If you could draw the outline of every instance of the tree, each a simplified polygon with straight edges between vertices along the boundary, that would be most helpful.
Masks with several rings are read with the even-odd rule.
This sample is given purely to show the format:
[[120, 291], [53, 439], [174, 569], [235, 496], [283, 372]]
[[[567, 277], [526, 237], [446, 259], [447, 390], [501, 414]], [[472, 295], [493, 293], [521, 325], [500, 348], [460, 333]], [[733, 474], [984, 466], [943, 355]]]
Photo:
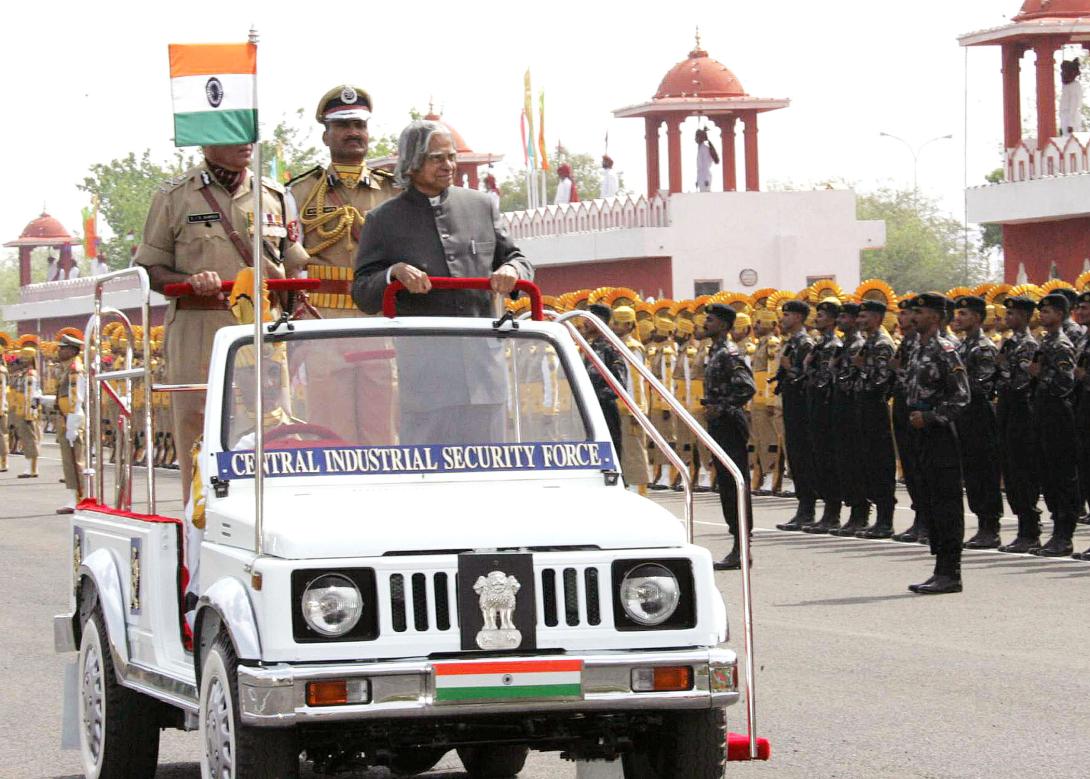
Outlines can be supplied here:
[[[994, 223], [985, 223], [981, 225], [981, 232], [980, 249], [981, 253], [987, 253], [993, 250], [1002, 248], [1002, 229], [1000, 224]], [[985, 176], [986, 180], [991, 184], [998, 184], [1004, 182], [1005, 178], [1005, 173], [1003, 168], [998, 168]]]
[[[560, 164], [566, 163], [570, 165], [580, 200], [592, 200], [599, 197], [601, 180], [600, 161], [591, 154], [579, 153], [572, 153], [559, 144], [550, 162], [550, 170], [546, 172], [546, 184], [547, 202], [553, 202], [559, 181], [556, 171]], [[526, 169], [515, 171], [501, 183], [501, 211], [526, 210], [528, 202]]]
[[986, 280], [989, 274], [989, 264], [974, 241], [969, 241], [961, 221], [939, 211], [936, 201], [908, 190], [881, 189], [876, 192], [858, 196], [858, 218], [865, 220], [884, 220], [886, 224], [886, 243], [883, 249], [864, 251], [860, 270], [864, 278], [882, 278], [900, 292], [938, 290], [943, 291], [958, 285], [974, 285]]

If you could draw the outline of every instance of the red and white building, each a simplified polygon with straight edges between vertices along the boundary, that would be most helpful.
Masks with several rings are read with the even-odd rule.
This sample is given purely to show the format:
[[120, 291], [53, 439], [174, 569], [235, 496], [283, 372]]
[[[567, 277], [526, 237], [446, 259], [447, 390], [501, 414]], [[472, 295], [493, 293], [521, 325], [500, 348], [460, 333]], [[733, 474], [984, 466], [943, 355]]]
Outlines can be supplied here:
[[[1003, 113], [1003, 182], [969, 189], [966, 194], [968, 222], [1002, 224], [1005, 282], [1015, 283], [1023, 273], [1027, 281], [1039, 284], [1053, 276], [1073, 281], [1090, 263], [1090, 133], [1080, 132], [1064, 136], [1057, 127], [1057, 101], [1059, 60], [1066, 46], [1070, 58], [1090, 45], [1090, 0], [1026, 0], [1010, 24], [963, 35], [958, 40], [963, 47], [995, 46], [1002, 75]], [[1034, 74], [1035, 124], [1024, 129], [1021, 74], [1028, 58]]]
[[[723, 289], [766, 287], [800, 289], [818, 278], [833, 278], [847, 289], [859, 284], [860, 251], [884, 246], [885, 222], [856, 220], [856, 194], [843, 190], [761, 192], [758, 116], [788, 107], [788, 99], [755, 97], [746, 93], [737, 77], [700, 47], [699, 41], [688, 57], [668, 70], [651, 100], [614, 110], [615, 117], [642, 119], [646, 143], [647, 180], [645, 193], [504, 214], [514, 238], [536, 266], [538, 282], [547, 293], [609, 285], [627, 285], [649, 296], [682, 298]], [[700, 122], [707, 127], [709, 137], [721, 152], [721, 191], [683, 192], [682, 154], [697, 154], [692, 132]], [[688, 131], [682, 125], [695, 117]], [[737, 153], [741, 133], [742, 155]]]

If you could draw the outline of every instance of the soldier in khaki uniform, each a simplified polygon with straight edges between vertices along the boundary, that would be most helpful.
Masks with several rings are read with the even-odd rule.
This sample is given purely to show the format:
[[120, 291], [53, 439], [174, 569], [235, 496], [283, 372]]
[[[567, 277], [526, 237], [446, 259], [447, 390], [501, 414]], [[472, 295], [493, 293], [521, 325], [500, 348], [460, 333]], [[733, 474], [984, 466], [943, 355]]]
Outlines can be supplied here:
[[[693, 301], [681, 301], [673, 308], [677, 329], [677, 356], [673, 377], [675, 394], [690, 413], [695, 413], [703, 396], [703, 366], [697, 366], [701, 346], [695, 336], [697, 330], [689, 304]], [[675, 417], [675, 440], [678, 453], [689, 469], [691, 482], [695, 487], [698, 481], [700, 463], [697, 447], [697, 439], [692, 430]]]
[[[363, 316], [350, 296], [360, 231], [369, 211], [395, 195], [390, 173], [368, 169], [365, 162], [369, 144], [368, 123], [373, 108], [369, 93], [358, 87], [345, 85], [332, 88], [319, 101], [315, 118], [325, 128], [321, 138], [330, 151], [330, 165], [316, 167], [288, 182], [287, 194], [289, 233], [298, 237], [310, 258], [298, 270], [321, 281], [321, 287], [309, 294], [309, 300], [323, 319]], [[380, 445], [394, 442], [393, 395], [394, 371], [392, 359], [377, 359], [348, 365], [337, 353], [327, 351], [308, 354], [305, 361], [308, 378], [308, 421], [336, 429], [347, 429], [358, 441]], [[351, 391], [361, 404], [354, 420], [344, 418], [343, 395]], [[376, 404], [385, 398], [392, 414], [380, 416], [375, 413]]]
[[57, 425], [57, 441], [60, 452], [66, 488], [70, 491], [70, 498], [66, 505], [56, 510], [58, 514], [71, 514], [82, 496], [81, 477], [84, 465], [83, 426], [85, 418], [83, 406], [86, 391], [84, 369], [80, 355], [84, 341], [70, 333], [65, 333], [60, 339], [57, 360], [58, 364], [56, 394], [56, 405], [59, 413]]
[[[648, 367], [669, 392], [673, 392], [673, 378], [677, 357], [677, 347], [674, 341], [676, 325], [671, 313], [675, 301], [664, 299], [651, 304], [654, 317], [654, 331], [647, 351]], [[652, 391], [650, 395], [650, 419], [663, 438], [673, 447], [676, 441], [673, 415], [669, 406], [659, 393]], [[653, 470], [649, 487], [654, 490], [667, 489], [669, 485], [659, 484], [663, 468], [669, 466], [667, 459], [657, 446], [651, 445], [649, 449], [649, 463]], [[674, 473], [669, 480], [671, 485], [681, 477]]]
[[13, 371], [9, 378], [9, 412], [13, 418], [15, 433], [27, 463], [25, 472], [17, 478], [38, 478], [38, 464], [40, 431], [39, 424], [41, 397], [37, 368], [37, 350], [32, 346], [28, 345], [21, 348]]
[[[628, 487], [636, 487], [639, 494], [646, 494], [649, 466], [646, 434], [627, 406], [617, 401], [621, 416], [622, 452], [621, 470]], [[624, 341], [626, 347], [637, 357], [646, 363], [646, 350], [638, 335], [636, 311], [630, 305], [618, 305], [613, 311], [610, 325], [615, 334]], [[645, 381], [633, 367], [626, 362], [626, 389], [644, 414], [649, 410], [648, 389]]]
[[757, 309], [753, 315], [755, 334], [754, 349], [750, 359], [756, 385], [756, 393], [752, 401], [752, 440], [754, 451], [753, 494], [770, 494], [776, 485], [781, 448], [782, 410], [768, 381], [778, 367], [777, 361], [781, 339], [775, 334], [776, 313], [767, 309]]
[[8, 471], [9, 441], [9, 419], [8, 415], [9, 401], [8, 395], [9, 379], [8, 363], [7, 356], [12, 342], [7, 333], [0, 332], [0, 473]]
[[[153, 199], [135, 262], [147, 269], [154, 289], [161, 292], [168, 283], [190, 283], [195, 294], [172, 300], [165, 316], [165, 345], [168, 383], [205, 383], [214, 334], [221, 327], [236, 324], [220, 286], [254, 261], [251, 250], [255, 216], [253, 212], [253, 177], [248, 168], [253, 149], [252, 144], [202, 147], [204, 161], [161, 189]], [[262, 221], [264, 274], [268, 279], [285, 277], [283, 263], [295, 268], [305, 264], [306, 254], [302, 247], [288, 237], [283, 188], [268, 179], [263, 180]], [[204, 395], [198, 391], [172, 394], [172, 414], [177, 450], [182, 453], [181, 472], [184, 500], [188, 500], [192, 473], [187, 458], [203, 426]]]

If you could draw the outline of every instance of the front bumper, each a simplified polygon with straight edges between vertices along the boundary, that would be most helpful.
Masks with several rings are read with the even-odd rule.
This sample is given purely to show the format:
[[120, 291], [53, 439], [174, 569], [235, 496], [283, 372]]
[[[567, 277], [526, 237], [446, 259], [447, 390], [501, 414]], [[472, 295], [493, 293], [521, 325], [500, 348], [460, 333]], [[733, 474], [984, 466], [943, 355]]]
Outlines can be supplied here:
[[[736, 654], [727, 648], [666, 651], [633, 651], [562, 655], [565, 660], [583, 660], [582, 691], [580, 699], [550, 700], [517, 699], [479, 703], [437, 703], [435, 699], [435, 677], [433, 663], [428, 660], [293, 665], [284, 663], [261, 666], [238, 667], [239, 703], [242, 722], [251, 726], [282, 727], [313, 723], [362, 721], [395, 718], [442, 717], [460, 715], [560, 711], [618, 711], [640, 709], [702, 709], [732, 705], [738, 701]], [[307, 682], [366, 679], [370, 687], [370, 703], [309, 707], [306, 697]], [[692, 689], [678, 692], [632, 692], [631, 679], [633, 668], [691, 665], [693, 673]], [[540, 657], [503, 657], [507, 660], [557, 659], [555, 655]]]

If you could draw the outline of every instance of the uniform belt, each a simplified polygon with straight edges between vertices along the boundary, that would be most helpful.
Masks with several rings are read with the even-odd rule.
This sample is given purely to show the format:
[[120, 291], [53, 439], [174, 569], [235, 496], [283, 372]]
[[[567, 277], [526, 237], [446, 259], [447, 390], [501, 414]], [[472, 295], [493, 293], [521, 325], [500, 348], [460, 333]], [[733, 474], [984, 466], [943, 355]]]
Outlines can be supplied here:
[[227, 299], [221, 299], [217, 296], [206, 296], [191, 295], [187, 296], [182, 296], [175, 299], [176, 310], [229, 310], [230, 307]]

